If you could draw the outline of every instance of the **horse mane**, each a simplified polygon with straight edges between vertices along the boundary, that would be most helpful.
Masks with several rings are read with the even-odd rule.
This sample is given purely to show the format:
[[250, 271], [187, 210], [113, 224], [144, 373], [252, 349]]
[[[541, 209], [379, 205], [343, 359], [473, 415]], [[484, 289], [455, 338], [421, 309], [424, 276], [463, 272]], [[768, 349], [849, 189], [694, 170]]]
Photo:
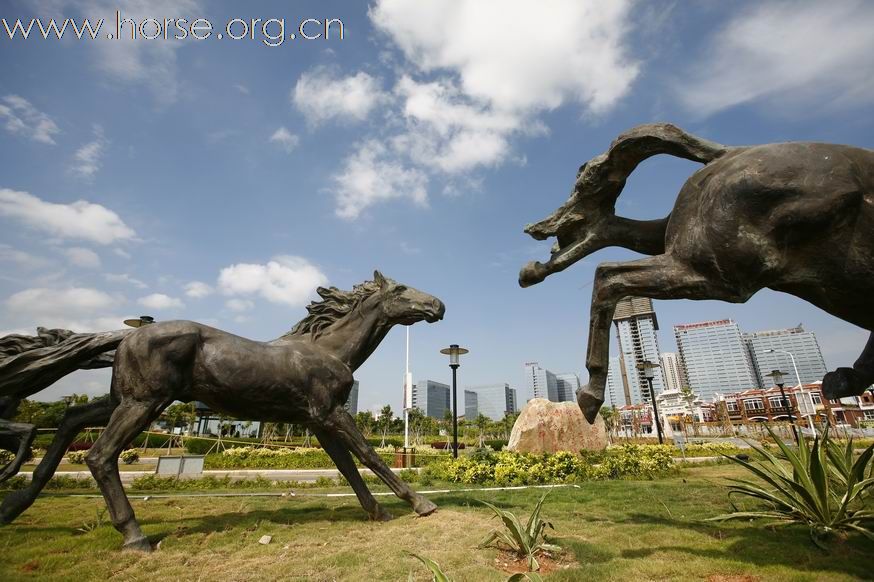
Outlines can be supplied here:
[[0, 358], [8, 357], [28, 351], [56, 345], [68, 339], [76, 333], [69, 330], [59, 329], [49, 329], [38, 327], [36, 336], [13, 334], [0, 337]]
[[353, 286], [352, 291], [346, 291], [333, 287], [326, 288], [322, 287], [317, 288], [318, 295], [322, 297], [322, 301], [314, 301], [307, 306], [308, 315], [296, 324], [292, 330], [281, 337], [286, 338], [309, 334], [315, 340], [330, 326], [350, 313], [364, 301], [380, 289], [380, 285], [375, 281], [368, 281]]

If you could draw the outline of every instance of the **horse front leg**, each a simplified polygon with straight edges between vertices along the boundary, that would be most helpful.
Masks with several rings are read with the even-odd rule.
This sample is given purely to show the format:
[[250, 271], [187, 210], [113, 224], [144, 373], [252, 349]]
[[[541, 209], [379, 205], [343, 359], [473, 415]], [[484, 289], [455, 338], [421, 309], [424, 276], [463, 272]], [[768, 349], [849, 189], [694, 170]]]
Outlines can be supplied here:
[[388, 521], [392, 519], [392, 515], [383, 508], [372, 495], [360, 474], [349, 451], [336, 436], [320, 428], [312, 427], [314, 432], [323, 448], [332, 459], [340, 472], [347, 480], [355, 493], [360, 503], [373, 521]]
[[827, 398], [833, 400], [845, 397], [862, 395], [868, 387], [874, 384], [874, 333], [871, 333], [862, 353], [851, 368], [841, 367], [826, 374], [822, 381], [822, 393]]
[[70, 407], [66, 412], [51, 443], [38, 466], [34, 470], [30, 484], [25, 488], [11, 492], [5, 497], [0, 505], [0, 524], [10, 523], [33, 504], [41, 491], [51, 478], [71, 443], [82, 429], [89, 426], [102, 426], [108, 422], [116, 405], [110, 398], [104, 398], [82, 405]]
[[436, 511], [437, 507], [434, 503], [414, 491], [389, 468], [362, 436], [353, 419], [345, 409], [337, 407], [327, 418], [325, 422], [325, 428], [334, 434], [360, 459], [362, 463], [370, 469], [400, 498], [408, 502], [416, 513], [421, 516], [426, 516]]
[[610, 327], [616, 306], [619, 300], [629, 296], [649, 297], [653, 299], [716, 299], [733, 302], [743, 302], [750, 297], [726, 288], [723, 284], [709, 280], [681, 261], [667, 254], [663, 254], [639, 260], [619, 263], [601, 263], [596, 270], [590, 314], [590, 327], [586, 366], [590, 376], [589, 382], [577, 395], [578, 404], [589, 422], [593, 424], [603, 402], [609, 363], [609, 345]]

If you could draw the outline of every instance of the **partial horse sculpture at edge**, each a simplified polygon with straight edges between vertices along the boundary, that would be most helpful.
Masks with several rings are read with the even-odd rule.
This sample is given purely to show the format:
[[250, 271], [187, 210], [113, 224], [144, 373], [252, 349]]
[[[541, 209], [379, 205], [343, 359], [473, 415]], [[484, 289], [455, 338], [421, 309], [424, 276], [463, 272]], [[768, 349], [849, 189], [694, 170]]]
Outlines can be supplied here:
[[[853, 367], [841, 367], [823, 377], [823, 394], [831, 399], [860, 394], [874, 382], [874, 312], [871, 308], [874, 281], [874, 151], [843, 145], [797, 142], [731, 147], [697, 138], [670, 124], [641, 125], [617, 137], [607, 152], [582, 165], [569, 200], [545, 220], [527, 226], [525, 232], [539, 240], [557, 237], [549, 262], [531, 262], [520, 271], [520, 286], [534, 285], [600, 249], [617, 245], [651, 257], [633, 261], [601, 263], [596, 270], [592, 296], [586, 367], [591, 379], [576, 397], [587, 420], [593, 423], [603, 402], [608, 368], [610, 324], [617, 302], [628, 295], [665, 299], [720, 300], [742, 304], [763, 287], [792, 294], [846, 321], [872, 332], [863, 351]], [[645, 159], [660, 153], [704, 163], [682, 186], [671, 213], [663, 219], [642, 221], [615, 216], [615, 203], [632, 171]]]

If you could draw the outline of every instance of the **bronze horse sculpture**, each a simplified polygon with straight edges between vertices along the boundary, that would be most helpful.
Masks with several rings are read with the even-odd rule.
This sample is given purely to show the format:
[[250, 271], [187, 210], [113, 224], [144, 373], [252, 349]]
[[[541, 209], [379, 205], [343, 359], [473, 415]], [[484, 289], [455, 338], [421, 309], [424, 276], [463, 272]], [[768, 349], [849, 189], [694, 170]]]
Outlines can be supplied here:
[[370, 356], [395, 324], [411, 325], [419, 321], [435, 322], [443, 318], [445, 307], [439, 299], [386, 278], [376, 271], [373, 279], [347, 292], [328, 287], [316, 290], [324, 300], [308, 305], [309, 314], [284, 336], [269, 342], [253, 341], [191, 321], [171, 321], [147, 325], [128, 334], [115, 351], [110, 398], [117, 405], [107, 425], [86, 456], [87, 463], [106, 500], [113, 525], [123, 535], [125, 548], [147, 551], [152, 547], [141, 531], [121, 484], [118, 469], [118, 453], [172, 402], [200, 400], [213, 409], [233, 416], [304, 425], [316, 434], [319, 441], [353, 489], [371, 519], [384, 520], [392, 518], [372, 496], [354, 464], [352, 453], [421, 516], [431, 514], [437, 507], [396, 476], [367, 443], [344, 406], [353, 384], [353, 373]]
[[[794, 142], [731, 147], [700, 139], [668, 124], [641, 125], [619, 136], [606, 152], [581, 166], [570, 199], [545, 220], [526, 227], [525, 232], [538, 240], [557, 237], [548, 263], [530, 262], [519, 273], [520, 286], [533, 286], [601, 248], [619, 246], [652, 256], [634, 261], [601, 263], [596, 269], [592, 295], [586, 366], [591, 379], [576, 397], [587, 420], [593, 423], [603, 402], [608, 366], [610, 324], [617, 302], [628, 295], [661, 299], [707, 299], [743, 303], [763, 287], [795, 295], [844, 320], [872, 332], [862, 353], [852, 368], [842, 367], [824, 376], [822, 390], [829, 399], [861, 394], [874, 380], [874, 312], [871, 308], [874, 282], [874, 151], [842, 145]], [[685, 182], [668, 217], [658, 220], [641, 221], [615, 216], [615, 203], [632, 171], [645, 159], [663, 153], [705, 164]]]

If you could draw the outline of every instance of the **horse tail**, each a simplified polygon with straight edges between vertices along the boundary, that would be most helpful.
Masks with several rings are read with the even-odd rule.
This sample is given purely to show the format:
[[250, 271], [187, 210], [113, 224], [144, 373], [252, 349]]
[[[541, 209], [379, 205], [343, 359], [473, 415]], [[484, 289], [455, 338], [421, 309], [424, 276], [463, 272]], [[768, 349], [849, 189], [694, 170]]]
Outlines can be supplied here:
[[76, 370], [102, 368], [112, 365], [113, 357], [112, 353], [131, 330], [123, 330], [95, 333], [76, 334], [67, 330], [45, 330], [40, 328], [37, 336], [11, 335], [0, 339], [0, 395], [21, 398], [34, 394], [49, 386], [64, 376]]

